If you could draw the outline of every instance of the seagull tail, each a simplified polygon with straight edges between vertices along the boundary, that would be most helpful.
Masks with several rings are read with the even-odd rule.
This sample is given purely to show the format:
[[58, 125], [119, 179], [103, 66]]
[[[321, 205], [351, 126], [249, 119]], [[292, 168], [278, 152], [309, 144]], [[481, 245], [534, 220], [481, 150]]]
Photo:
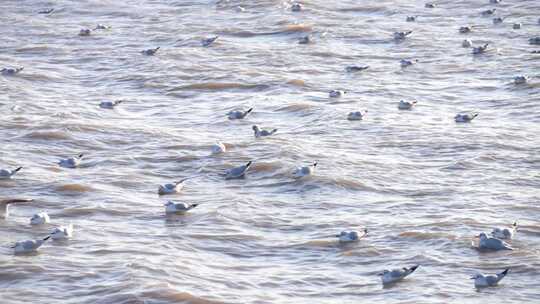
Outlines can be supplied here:
[[200, 204], [192, 204], [189, 209], [192, 209], [198, 206]]
[[84, 155], [84, 153], [82, 153], [78, 155], [78, 157], [79, 159], [83, 157]]
[[1, 199], [0, 204], [8, 205], [6, 204], [16, 203], [27, 202], [31, 202], [34, 200], [32, 199], [26, 199], [24, 198], [20, 199], [14, 198], [16, 199], [8, 199], [2, 200]]
[[500, 280], [505, 277], [508, 273], [509, 272], [509, 268], [506, 269], [500, 273], [498, 274], [497, 275], [498, 279]]
[[312, 164], [314, 168], [315, 167], [316, 167], [318, 163], [319, 162], [315, 162]]
[[244, 114], [244, 116], [252, 112], [253, 108], [251, 108], [247, 110]]
[[43, 238], [43, 241], [46, 241], [52, 236], [48, 235], [47, 237]]
[[22, 169], [24, 167], [20, 166], [22, 167], [19, 167], [13, 170], [12, 173], [13, 174], [14, 174]]
[[419, 266], [420, 265], [415, 265], [409, 268], [409, 274], [415, 271]]
[[278, 131], [277, 127], [275, 130], [274, 128], [271, 132], [271, 134], [273, 134], [277, 132]]
[[156, 51], [157, 51], [161, 48], [159, 46], [154, 49]]
[[513, 230], [516, 231], [517, 231], [518, 227], [517, 221], [514, 221], [513, 225], [512, 226]]
[[252, 165], [252, 161], [248, 161], [250, 162], [246, 163], [245, 168], [246, 166], [246, 170]]
[[471, 120], [475, 118], [480, 114], [478, 113], [474, 113], [472, 116]]

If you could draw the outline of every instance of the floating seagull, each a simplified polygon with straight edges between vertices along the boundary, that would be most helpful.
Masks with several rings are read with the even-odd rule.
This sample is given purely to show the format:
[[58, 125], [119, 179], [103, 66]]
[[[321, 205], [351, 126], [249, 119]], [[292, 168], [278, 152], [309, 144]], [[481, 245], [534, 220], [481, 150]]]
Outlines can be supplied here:
[[226, 147], [223, 143], [219, 142], [215, 143], [217, 144], [212, 145], [212, 154], [220, 154], [226, 152]]
[[521, 29], [522, 25], [521, 23], [514, 23], [513, 25], [513, 29]]
[[300, 44], [307, 44], [311, 43], [311, 39], [309, 35], [308, 35], [301, 37], [298, 42]]
[[485, 53], [489, 44], [485, 44], [485, 45], [477, 47], [474, 47], [472, 51], [472, 53], [476, 55]]
[[415, 22], [418, 16], [407, 16], [406, 19], [407, 22]]
[[479, 249], [500, 250], [513, 250], [513, 248], [509, 245], [503, 241], [497, 238], [489, 237], [484, 233], [480, 233], [479, 237], [480, 239], [478, 246]]
[[400, 66], [403, 68], [413, 65], [416, 62], [418, 62], [418, 60], [413, 60], [415, 61], [403, 59], [401, 60], [400, 61]]
[[425, 6], [425, 8], [434, 8], [437, 6], [433, 3], [426, 3]]
[[406, 37], [412, 33], [412, 31], [401, 31], [397, 32], [394, 32], [393, 35], [394, 39], [397, 40], [402, 40], [406, 38]]
[[383, 285], [394, 283], [399, 281], [403, 279], [415, 271], [419, 266], [420, 265], [416, 265], [409, 268], [405, 267], [401, 269], [388, 270], [384, 270], [380, 275], [382, 276], [382, 281]]
[[496, 286], [500, 280], [502, 280], [508, 273], [509, 269], [505, 269], [504, 271], [500, 273], [495, 275], [491, 275], [477, 274], [471, 277], [471, 279], [475, 279], [474, 284], [476, 288], [489, 287]]
[[357, 72], [365, 70], [369, 68], [369, 66], [358, 66], [354, 65], [352, 66], [348, 66], [345, 68], [346, 72], [352, 73], [353, 72]]
[[331, 90], [329, 93], [329, 97], [332, 98], [337, 98], [341, 97], [348, 92], [340, 90]]
[[8, 217], [9, 213], [9, 205], [13, 203], [30, 202], [34, 201], [32, 200], [34, 199], [2, 199], [4, 200], [0, 200], [0, 217]]
[[214, 43], [219, 37], [220, 36], [214, 36], [214, 37], [202, 39], [201, 41], [201, 45], [204, 47], [207, 47]]
[[339, 238], [339, 242], [342, 243], [346, 243], [355, 242], [359, 240], [367, 235], [368, 231], [367, 229], [364, 229], [362, 235], [359, 235], [358, 231], [353, 230], [351, 231], [345, 230], [347, 231], [343, 231], [339, 234], [335, 236]]
[[83, 154], [79, 154], [78, 156], [72, 157], [65, 159], [60, 160], [58, 164], [62, 167], [67, 168], [76, 168], [80, 165], [82, 157], [85, 155]]
[[90, 36], [92, 31], [91, 29], [81, 29], [79, 33], [79, 36]]
[[492, 24], [499, 24], [503, 23], [504, 18], [500, 17], [495, 17], [497, 18], [493, 18], [492, 22], [494, 23]]
[[481, 15], [484, 16], [490, 16], [494, 14], [496, 10], [495, 8], [487, 10], [481, 12]]
[[302, 5], [299, 3], [294, 3], [293, 5], [292, 3], [291, 10], [291, 11], [296, 12], [298, 12], [302, 10]]
[[147, 49], [140, 52], [144, 55], [151, 56], [155, 55], [155, 54], [160, 48], [161, 47], [157, 47], [153, 49]]
[[99, 104], [99, 107], [105, 109], [112, 109], [121, 103], [125, 101], [121, 100], [118, 100], [116, 101], [104, 101]]
[[230, 169], [226, 172], [226, 179], [230, 179], [243, 178], [248, 170], [252, 164], [252, 161], [250, 161], [244, 165]]
[[491, 233], [491, 235], [495, 238], [503, 240], [510, 239], [512, 239], [514, 235], [517, 231], [517, 222], [514, 222], [511, 228], [494, 228]]
[[257, 138], [261, 137], [265, 137], [270, 136], [277, 132], [277, 129], [270, 130], [264, 129], [260, 129], [257, 125], [253, 125], [252, 128], [252, 129], [254, 132], [254, 136]]
[[45, 212], [39, 212], [41, 213], [34, 214], [30, 220], [30, 224], [33, 225], [40, 225], [45, 224], [50, 222], [50, 218], [48, 214]]
[[472, 47], [473, 43], [471, 39], [466, 39], [462, 41], [462, 47], [468, 48]]
[[465, 34], [466, 33], [470, 33], [472, 31], [473, 27], [471, 26], [463, 26], [459, 28], [459, 33]]
[[12, 170], [6, 169], [0, 169], [0, 180], [11, 179], [13, 175], [14, 175], [24, 167], [19, 167], [17, 168]]
[[64, 240], [72, 238], [73, 234], [73, 224], [69, 224], [68, 226], [61, 226], [56, 228], [52, 231], [50, 235], [53, 240]]
[[94, 30], [107, 30], [111, 28], [110, 26], [102, 24], [98, 24]]
[[521, 84], [527, 83], [528, 79], [528, 77], [523, 75], [519, 75], [519, 76], [514, 77], [514, 84], [518, 85]]
[[402, 100], [401, 100], [398, 105], [398, 109], [403, 110], [408, 110], [412, 109], [413, 106], [416, 105], [417, 101], [410, 102]]
[[43, 245], [44, 242], [50, 238], [50, 236], [48, 236], [41, 240], [29, 240], [16, 242], [14, 246], [10, 247], [15, 249], [14, 250], [15, 254], [22, 253], [26, 253], [33, 252], [37, 251], [38, 248]]
[[470, 122], [480, 114], [478, 113], [468, 113], [464, 114], [458, 113], [454, 118], [455, 122], [461, 123], [465, 123]]
[[497, 4], [503, 2], [500, 0], [490, 0], [489, 2], [492, 4]]
[[366, 110], [364, 111], [354, 111], [349, 113], [347, 117], [347, 121], [348, 120], [352, 121], [363, 120], [363, 118], [367, 113], [368, 111]]
[[20, 67], [18, 68], [2, 68], [0, 71], [1, 74], [3, 75], [7, 75], [11, 76], [17, 74], [23, 70], [24, 68], [25, 67]]
[[182, 214], [198, 206], [198, 204], [177, 203], [171, 202], [173, 201], [168, 201], [165, 205], [164, 203], [166, 213], [169, 214], [175, 213], [176, 214]]
[[540, 36], [536, 37], [534, 37], [529, 39], [529, 44], [534, 45], [540, 45]]
[[244, 111], [234, 110], [227, 113], [228, 119], [233, 120], [237, 119], [241, 119], [245, 118], [248, 114], [252, 112], [253, 108], [251, 108], [246, 111]]
[[181, 180], [174, 183], [165, 184], [163, 185], [159, 185], [158, 192], [159, 195], [175, 194], [180, 192], [183, 188], [184, 186], [184, 182], [190, 178], [185, 178]]
[[317, 165], [317, 162], [314, 162], [314, 163], [308, 166], [297, 167], [292, 173], [293, 177], [298, 178], [305, 177], [303, 176], [308, 176], [314, 174], [315, 169]]
[[54, 8], [49, 8], [51, 9], [45, 9], [38, 12], [38, 14], [49, 14], [53, 12], [54, 10]]

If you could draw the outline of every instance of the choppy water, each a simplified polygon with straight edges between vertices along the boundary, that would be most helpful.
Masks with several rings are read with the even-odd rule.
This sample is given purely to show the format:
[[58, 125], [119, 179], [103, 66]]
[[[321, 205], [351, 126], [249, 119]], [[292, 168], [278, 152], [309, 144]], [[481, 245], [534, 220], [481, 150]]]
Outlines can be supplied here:
[[[0, 197], [33, 197], [36, 202], [11, 206], [9, 218], [0, 221], [0, 303], [357, 303], [361, 302], [414, 303], [540, 302], [540, 226], [539, 221], [540, 204], [540, 106], [540, 56], [526, 40], [540, 33], [540, 1], [502, 1], [496, 15], [508, 17], [503, 24], [494, 26], [490, 17], [480, 17], [480, 12], [494, 6], [485, 1], [438, 1], [438, 8], [425, 10], [423, 1], [306, 1], [302, 12], [292, 13], [288, 1], [21, 1], [0, 1], [1, 66], [25, 66], [25, 70], [14, 77], [0, 76], [0, 167], [25, 166], [13, 180], [0, 182]], [[472, 236], [496, 226], [508, 226], [516, 219], [521, 226], [511, 252], [479, 253], [471, 247]], [[169, 198], [201, 205], [185, 216], [166, 216], [156, 185], [192, 175], [203, 175], [188, 182], [182, 194]], [[73, 222], [75, 237], [67, 243], [48, 242], [37, 254], [14, 256], [9, 246], [15, 241], [46, 236], [53, 226]], [[511, 272], [499, 287], [477, 292], [468, 277], [476, 271], [492, 273], [510, 266]], [[422, 265], [415, 273], [393, 288], [382, 288], [377, 273], [386, 268], [415, 265]], [[369, 228], [369, 236], [357, 244], [341, 246], [330, 236], [345, 228]], [[222, 171], [252, 159], [255, 164], [246, 179], [223, 181]], [[317, 160], [317, 176], [296, 182], [290, 176], [293, 167]], [[83, 152], [88, 155], [80, 169], [61, 169], [56, 164], [58, 159]], [[469, 37], [477, 44], [488, 43], [498, 50], [476, 57], [460, 43]], [[280, 129], [272, 138], [254, 139], [250, 128], [253, 123]], [[28, 218], [41, 209], [50, 213], [53, 224], [31, 228]], [[255, 111], [244, 121], [228, 121], [224, 115], [231, 109], [255, 107]], [[452, 117], [460, 111], [478, 111], [481, 115], [471, 124], [455, 124]], [[113, 27], [84, 38], [77, 35], [81, 27], [93, 28], [99, 22]], [[209, 156], [211, 143], [224, 141], [230, 151], [220, 157]], [[352, 110], [369, 110], [365, 121], [348, 122], [345, 115]], [[129, 100], [112, 111], [96, 107], [100, 100]], [[399, 44], [390, 38], [395, 30], [414, 30], [410, 38]], [[420, 101], [413, 111], [397, 111], [399, 99]], [[368, 64], [370, 69], [354, 74], [344, 72], [345, 65]], [[207, 48], [200, 47], [199, 39], [220, 34], [219, 42]], [[521, 74], [533, 76], [527, 85], [513, 86], [512, 77]], [[327, 92], [333, 88], [349, 91], [342, 99], [327, 99]], [[401, 58], [418, 59], [419, 63], [403, 70], [398, 66]], [[297, 45], [298, 37], [312, 33], [314, 44]], [[479, 25], [470, 35], [458, 34], [459, 26]], [[142, 56], [140, 50], [161, 46], [157, 56]], [[55, 7], [51, 15], [36, 14], [40, 9]], [[405, 22], [406, 15], [419, 15], [417, 23]], [[512, 31], [512, 22], [523, 22], [523, 29]]]

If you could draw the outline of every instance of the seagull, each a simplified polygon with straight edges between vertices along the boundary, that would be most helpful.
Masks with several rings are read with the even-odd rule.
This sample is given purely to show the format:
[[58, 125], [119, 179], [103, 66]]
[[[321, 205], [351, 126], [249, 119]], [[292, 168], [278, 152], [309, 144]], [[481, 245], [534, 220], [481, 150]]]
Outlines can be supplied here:
[[412, 33], [412, 31], [401, 31], [397, 32], [394, 32], [393, 35], [394, 39], [397, 40], [402, 40], [406, 38], [406, 37]]
[[329, 97], [332, 98], [337, 98], [341, 97], [348, 92], [340, 90], [331, 90], [329, 93]]
[[34, 199], [2, 199], [4, 200], [0, 200], [0, 217], [7, 217], [9, 214], [9, 205], [13, 203], [30, 202], [34, 201], [32, 200]]
[[30, 220], [30, 224], [33, 225], [40, 225], [45, 224], [50, 222], [50, 218], [48, 214], [45, 212], [39, 212], [41, 213], [34, 214]]
[[437, 6], [435, 4], [431, 3], [426, 3], [425, 6], [425, 8], [434, 8]]
[[474, 280], [474, 284], [476, 288], [489, 287], [496, 286], [500, 280], [501, 280], [508, 274], [509, 270], [510, 269], [505, 269], [504, 271], [495, 275], [485, 275], [480, 273], [475, 275], [470, 278]]
[[399, 281], [403, 279], [415, 271], [419, 266], [420, 265], [416, 265], [409, 268], [405, 267], [401, 269], [385, 270], [380, 274], [382, 277], [382, 281], [383, 285], [394, 283]]
[[291, 10], [291, 11], [296, 12], [298, 12], [302, 10], [302, 5], [299, 3], [294, 3], [293, 5], [292, 3]]
[[54, 229], [50, 234], [50, 235], [53, 240], [64, 240], [72, 238], [73, 234], [73, 224], [69, 224], [68, 226], [61, 226]]
[[523, 75], [519, 75], [519, 76], [514, 77], [514, 84], [519, 85], [519, 84], [523, 84], [527, 83], [528, 79], [528, 77]]
[[257, 138], [261, 137], [265, 137], [270, 136], [277, 132], [278, 129], [266, 130], [268, 129], [260, 129], [257, 125], [253, 125], [252, 128], [252, 129], [254, 132], [254, 136]]
[[147, 49], [140, 52], [144, 55], [151, 56], [155, 55], [155, 54], [160, 48], [161, 47], [157, 47], [153, 49]]
[[175, 194], [180, 192], [183, 188], [184, 186], [184, 182], [190, 178], [185, 178], [181, 180], [176, 182], [162, 185], [159, 185], [158, 192], [159, 195]]
[[500, 17], [495, 17], [495, 19], [494, 17], [492, 21], [493, 23], [494, 24], [499, 24], [503, 22], [504, 18]]
[[227, 113], [228, 119], [233, 120], [237, 119], [241, 119], [245, 118], [248, 114], [252, 112], [253, 108], [251, 108], [246, 111], [234, 110]]
[[230, 169], [226, 172], [226, 179], [232, 179], [243, 178], [248, 170], [252, 164], [252, 161], [250, 161], [244, 165]]
[[415, 22], [417, 17], [419, 16], [407, 16], [406, 19], [407, 22]]
[[477, 47], [474, 47], [472, 51], [473, 54], [478, 55], [476, 54], [481, 54], [485, 53], [489, 44], [485, 44], [485, 45]]
[[121, 100], [118, 100], [116, 101], [104, 101], [99, 104], [99, 107], [105, 109], [112, 109], [121, 103], [125, 101]]
[[311, 43], [311, 39], [309, 35], [308, 35], [301, 37], [298, 42], [300, 44], [307, 44]]
[[536, 37], [534, 37], [529, 39], [529, 44], [534, 45], [540, 45], [540, 36]]
[[495, 238], [503, 240], [510, 239], [512, 239], [514, 235], [517, 231], [517, 226], [518, 228], [517, 222], [514, 222], [511, 228], [495, 228], [492, 230], [491, 235]]
[[521, 23], [514, 23], [513, 25], [513, 29], [521, 29], [522, 25]]
[[107, 25], [101, 24], [97, 24], [96, 28], [93, 30], [107, 30], [111, 28], [112, 27]]
[[17, 168], [12, 170], [6, 169], [0, 169], [0, 180], [11, 179], [13, 175], [14, 175], [24, 167], [19, 167]]
[[11, 76], [17, 74], [23, 70], [24, 68], [25, 67], [20, 67], [18, 68], [2, 68], [0, 71], [1, 74], [3, 75], [7, 75]]
[[401, 100], [398, 105], [398, 109], [403, 110], [408, 110], [412, 109], [413, 106], [416, 105], [417, 101], [410, 102], [402, 100]]
[[466, 34], [464, 33], [469, 33], [471, 32], [473, 27], [471, 26], [463, 26], [459, 28], [459, 33]]
[[365, 70], [369, 68], [369, 66], [358, 66], [354, 65], [352, 66], [347, 66], [345, 69], [345, 71], [350, 73], [355, 72], [357, 72]]
[[496, 10], [495, 8], [487, 10], [481, 12], [481, 15], [484, 16], [490, 16], [494, 14]]
[[172, 213], [179, 214], [183, 214], [192, 209], [198, 206], [198, 204], [177, 203], [171, 202], [173, 201], [168, 201], [165, 205], [164, 203], [165, 208], [165, 212], [168, 214], [174, 214]]
[[314, 163], [308, 166], [297, 167], [293, 172], [293, 177], [298, 178], [305, 177], [303, 176], [308, 176], [314, 174], [315, 169], [317, 165], [317, 162], [314, 162]]
[[465, 114], [457, 114], [454, 118], [455, 122], [461, 123], [465, 123], [470, 122], [480, 114], [478, 113], [467, 113]]
[[48, 236], [41, 240], [29, 240], [16, 242], [14, 246], [10, 247], [15, 249], [14, 250], [15, 254], [22, 253], [26, 253], [33, 252], [37, 251], [38, 248], [43, 245], [44, 242], [50, 238], [50, 236]]
[[81, 29], [79, 33], [79, 36], [90, 36], [92, 31], [91, 29]]
[[83, 154], [79, 154], [78, 156], [72, 157], [65, 159], [60, 160], [58, 164], [62, 167], [67, 168], [76, 168], [80, 165], [82, 157], [85, 155]]
[[403, 59], [401, 60], [400, 61], [400, 66], [403, 68], [413, 65], [416, 62], [418, 62], [418, 60], [413, 60], [415, 61]]
[[226, 152], [226, 147], [223, 143], [219, 142], [215, 143], [217, 144], [212, 145], [212, 154], [220, 154]]
[[208, 47], [209, 46], [216, 41], [219, 37], [220, 36], [214, 36], [214, 37], [202, 39], [201, 41], [201, 45], [204, 47]]
[[498, 250], [513, 250], [513, 248], [509, 245], [503, 241], [499, 239], [491, 237], [491, 238], [486, 235], [486, 233], [480, 233], [479, 237], [480, 239], [478, 246], [479, 249]]
[[342, 243], [346, 243], [355, 242], [359, 240], [367, 235], [368, 231], [367, 229], [363, 229], [363, 234], [360, 237], [358, 231], [353, 230], [351, 231], [343, 231], [339, 234], [335, 236], [339, 238], [339, 242]]
[[49, 8], [51, 9], [45, 9], [38, 12], [38, 14], [49, 14], [53, 12], [54, 10], [54, 8]]
[[492, 4], [497, 4], [502, 2], [502, 0], [490, 0], [489, 2]]
[[364, 112], [358, 111], [350, 112], [347, 117], [347, 120], [354, 121], [359, 120], [363, 120], [363, 118], [367, 113], [368, 112], [367, 110], [363, 111]]
[[462, 41], [462, 47], [468, 48], [472, 47], [473, 44], [472, 40], [468, 39], [466, 39]]

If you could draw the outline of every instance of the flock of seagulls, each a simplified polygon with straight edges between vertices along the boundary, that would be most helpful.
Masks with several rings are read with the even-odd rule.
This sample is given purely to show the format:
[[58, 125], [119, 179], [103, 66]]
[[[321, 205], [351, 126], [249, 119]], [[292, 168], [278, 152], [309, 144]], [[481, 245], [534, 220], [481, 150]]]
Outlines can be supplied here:
[[[483, 232], [478, 235], [478, 244], [473, 246], [480, 250], [513, 250], [512, 246], [505, 242], [512, 239], [517, 231], [517, 222], [510, 227], [493, 229], [490, 236]], [[65, 226], [59, 226], [43, 239], [21, 241], [15, 243], [13, 247], [15, 254], [34, 252], [48, 240], [63, 240], [70, 239], [73, 235], [73, 224]], [[404, 267], [400, 269], [386, 270], [379, 274], [384, 285], [396, 283], [418, 270], [419, 264], [411, 267]], [[495, 275], [477, 274], [471, 277], [477, 288], [495, 286], [509, 273], [509, 268]], [[357, 242], [367, 236], [369, 230], [365, 229], [361, 232], [354, 230], [346, 230], [335, 236], [340, 243], [348, 243]], [[176, 203], [171, 200], [164, 204], [166, 214], [183, 214], [197, 207], [199, 204]], [[164, 195], [177, 194], [181, 192], [187, 178], [174, 182], [158, 186], [158, 195]], [[243, 179], [252, 165], [252, 160], [244, 164], [226, 171], [225, 179]], [[291, 176], [297, 178], [303, 178], [315, 174], [317, 161], [309, 165], [296, 167]], [[81, 154], [58, 161], [60, 167], [73, 169], [79, 167], [85, 154]], [[7, 199], [0, 202], [0, 216], [8, 217], [10, 204], [28, 202], [32, 199]], [[40, 212], [33, 215], [30, 220], [30, 225], [42, 225], [50, 223], [51, 219], [46, 212]], [[463, 48], [472, 48], [472, 53], [476, 55], [485, 53], [488, 49], [489, 44], [474, 46], [470, 39], [465, 39], [462, 43]], [[225, 115], [231, 120], [245, 119], [254, 109], [250, 108], [246, 110], [234, 110]], [[278, 129], [263, 129], [256, 125], [252, 125], [255, 138], [273, 136]], [[458, 113], [454, 118], [455, 122], [462, 123], [468, 123], [477, 117], [479, 113]], [[0, 180], [12, 179], [23, 167], [18, 167], [14, 169], [0, 169]], [[93, 29], [80, 29], [79, 36], [90, 36], [93, 31], [110, 29], [110, 26], [99, 24]], [[368, 111], [360, 111], [350, 112], [347, 117], [348, 121], [363, 120]], [[398, 110], [410, 110], [416, 105], [418, 101], [407, 101], [401, 100], [398, 104]], [[23, 71], [23, 67], [16, 68], [1, 68], [1, 75], [12, 76]], [[219, 142], [210, 147], [212, 154], [226, 153], [227, 149], [223, 143]], [[122, 100], [100, 102], [99, 107], [105, 109], [112, 109], [121, 104]], [[398, 31], [393, 33], [393, 38], [398, 41], [406, 39], [414, 32], [410, 31]], [[348, 66], [344, 69], [349, 73], [365, 71], [370, 66]], [[201, 46], [207, 47], [213, 44], [220, 36], [215, 36], [201, 40]], [[347, 91], [337, 90], [331, 90], [328, 94], [329, 98], [339, 98], [345, 95]], [[529, 77], [522, 75], [513, 78], [516, 85], [527, 83]], [[412, 60], [402, 59], [399, 64], [404, 68], [415, 64], [419, 60]], [[152, 56], [159, 51], [160, 47], [140, 51], [143, 55]], [[463, 26], [459, 28], [459, 33], [466, 34], [474, 30], [475, 26]], [[300, 3], [294, 3], [291, 7], [292, 12], [299, 12], [304, 8]], [[493, 16], [496, 12], [496, 8], [480, 12], [482, 16]], [[529, 44], [540, 45], [540, 36], [529, 39]], [[503, 24], [505, 17], [494, 17], [493, 24]], [[306, 44], [311, 42], [310, 37], [306, 36], [300, 39], [299, 44]], [[415, 22], [419, 16], [407, 16], [406, 22]], [[55, 9], [39, 11], [39, 14], [51, 14]], [[522, 28], [522, 23], [513, 23], [513, 30]], [[435, 3], [426, 3], [425, 8], [435, 8]], [[490, 4], [497, 4], [502, 0], [490, 0]]]

